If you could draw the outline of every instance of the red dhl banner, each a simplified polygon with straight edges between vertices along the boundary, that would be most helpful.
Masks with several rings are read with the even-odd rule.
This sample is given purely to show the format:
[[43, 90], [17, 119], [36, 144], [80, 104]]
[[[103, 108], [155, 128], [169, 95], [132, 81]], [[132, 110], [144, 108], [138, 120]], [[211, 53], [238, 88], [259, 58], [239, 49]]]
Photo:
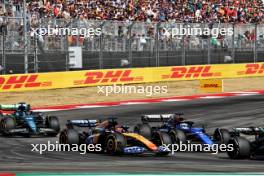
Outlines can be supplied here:
[[24, 91], [29, 90], [54, 89], [61, 88], [82, 87], [103, 85], [122, 84], [145, 83], [152, 82], [175, 81], [193, 80], [212, 79], [247, 77], [251, 77], [264, 76], [264, 63], [251, 63], [247, 64], [231, 64], [209, 65], [176, 66], [172, 67], [139, 68], [116, 69], [100, 70], [72, 71], [74, 72], [59, 72], [45, 73], [27, 74], [5, 75], [0, 76], [0, 92]]

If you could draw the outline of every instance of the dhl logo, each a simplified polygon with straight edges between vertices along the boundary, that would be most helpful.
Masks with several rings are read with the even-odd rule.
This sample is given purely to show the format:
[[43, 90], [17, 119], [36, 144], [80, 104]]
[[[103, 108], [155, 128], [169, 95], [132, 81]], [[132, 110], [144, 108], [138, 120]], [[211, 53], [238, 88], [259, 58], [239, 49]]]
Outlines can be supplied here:
[[204, 86], [202, 87], [207, 88], [217, 88], [222, 87], [220, 85], [216, 84], [204, 84]]
[[131, 76], [131, 74], [132, 70], [113, 70], [105, 72], [103, 71], [94, 71], [86, 72], [85, 75], [86, 79], [84, 80], [78, 80], [74, 81], [74, 83], [75, 85], [86, 84], [105, 83], [109, 83], [124, 82], [129, 82], [142, 81], [143, 79], [143, 77], [135, 77]]
[[177, 78], [193, 78], [206, 77], [221, 76], [221, 73], [215, 73], [211, 72], [211, 66], [194, 66], [190, 67], [175, 67], [171, 69], [172, 73], [173, 74], [167, 75], [162, 75], [162, 79]]
[[239, 70], [238, 75], [246, 75], [244, 74], [249, 75], [256, 74], [260, 74], [264, 73], [264, 64], [246, 64], [246, 71], [240, 71]]
[[0, 77], [0, 90], [5, 90], [16, 89], [27, 88], [44, 87], [51, 86], [52, 83], [50, 82], [39, 82], [37, 81], [38, 75], [23, 75], [21, 76], [14, 76], [4, 77]]

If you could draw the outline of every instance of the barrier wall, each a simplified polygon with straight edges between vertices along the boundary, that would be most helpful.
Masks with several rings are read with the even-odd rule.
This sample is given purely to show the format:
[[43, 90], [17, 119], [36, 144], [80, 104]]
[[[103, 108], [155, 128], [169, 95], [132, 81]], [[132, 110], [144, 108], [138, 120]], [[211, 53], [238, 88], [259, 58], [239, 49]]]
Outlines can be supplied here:
[[264, 62], [262, 63], [236, 64], [208, 65], [182, 66], [168, 67], [142, 68], [98, 70], [77, 71], [71, 72], [35, 73], [37, 74], [26, 74], [6, 75], [0, 76], [0, 92], [5, 92], [20, 91], [31, 90], [52, 89], [61, 88], [80, 87], [104, 85], [121, 84], [146, 83], [151, 82], [176, 81], [193, 80], [203, 79], [226, 78], [251, 77], [264, 76]]

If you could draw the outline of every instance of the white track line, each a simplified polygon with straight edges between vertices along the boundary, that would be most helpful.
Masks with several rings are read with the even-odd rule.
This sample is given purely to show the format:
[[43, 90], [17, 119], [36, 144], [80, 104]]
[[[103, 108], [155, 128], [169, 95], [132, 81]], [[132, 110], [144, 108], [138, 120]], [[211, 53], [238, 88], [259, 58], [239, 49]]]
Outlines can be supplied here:
[[173, 102], [184, 101], [191, 100], [189, 99], [164, 99], [166, 100], [161, 100], [161, 102]]
[[259, 94], [261, 92], [252, 92], [242, 91], [239, 91], [235, 92], [229, 92], [227, 93], [240, 94]]
[[70, 110], [68, 109], [36, 109], [32, 111], [37, 112], [50, 112], [57, 111]]
[[236, 96], [246, 96], [259, 95], [258, 93], [253, 94], [249, 93], [244, 93], [240, 94], [236, 94]]
[[227, 96], [206, 96], [202, 97], [198, 97], [201, 99], [214, 99], [225, 98]]
[[133, 105], [144, 104], [148, 104], [152, 102], [126, 102], [124, 103], [120, 103], [120, 105]]
[[92, 108], [96, 108], [107, 107], [109, 106], [103, 105], [85, 105], [81, 106], [77, 106], [73, 108], [76, 109], [81, 109]]

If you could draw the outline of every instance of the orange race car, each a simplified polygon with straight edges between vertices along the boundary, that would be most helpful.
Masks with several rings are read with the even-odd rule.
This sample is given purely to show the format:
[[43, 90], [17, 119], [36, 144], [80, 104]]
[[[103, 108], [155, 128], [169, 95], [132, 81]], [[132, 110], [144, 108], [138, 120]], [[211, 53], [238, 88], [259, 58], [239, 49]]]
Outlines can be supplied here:
[[[164, 156], [169, 154], [170, 150], [165, 145], [171, 144], [171, 140], [168, 134], [162, 132], [158, 132], [151, 141], [140, 135], [135, 133], [129, 132], [127, 126], [123, 126], [118, 124], [115, 118], [110, 118], [101, 122], [98, 120], [69, 120], [66, 125], [66, 129], [63, 130], [60, 134], [60, 138], [59, 140], [61, 144], [79, 144], [95, 144], [93, 145], [100, 144], [101, 152], [112, 154], [116, 154], [120, 155], [125, 154], [141, 154], [147, 152], [151, 152], [160, 155]], [[79, 131], [78, 128], [89, 128], [84, 131], [83, 130]]]

